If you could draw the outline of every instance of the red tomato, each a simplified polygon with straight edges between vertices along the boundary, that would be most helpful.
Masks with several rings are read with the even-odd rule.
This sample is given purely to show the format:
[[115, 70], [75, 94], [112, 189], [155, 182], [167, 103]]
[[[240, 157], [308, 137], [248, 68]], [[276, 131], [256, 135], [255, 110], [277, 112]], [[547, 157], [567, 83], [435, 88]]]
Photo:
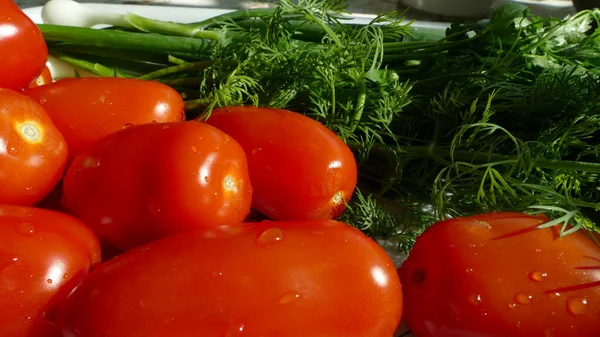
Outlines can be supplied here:
[[357, 180], [357, 166], [352, 152], [341, 139], [320, 123], [303, 115], [286, 110], [249, 107], [228, 107], [214, 110], [207, 122], [223, 131], [239, 142], [246, 152], [252, 184], [254, 189], [253, 208], [272, 219], [279, 220], [329, 219], [338, 217], [343, 211], [354, 190]]
[[44, 39], [40, 31], [30, 18], [21, 11], [14, 1], [10, 0], [2, 0], [0, 6], [0, 88], [7, 88], [17, 90], [27, 87], [34, 79], [40, 75], [46, 63], [48, 52]]
[[405, 322], [417, 337], [523, 337], [540, 336], [563, 337], [600, 337], [600, 248], [582, 233], [577, 233], [560, 238], [558, 228], [536, 229], [546, 218], [514, 213], [492, 213], [484, 215], [448, 220], [432, 226], [419, 237], [407, 260], [399, 271], [404, 288]]
[[134, 124], [141, 124], [153, 122], [175, 122], [184, 120], [184, 109], [183, 100], [179, 93], [171, 88], [158, 82], [144, 81], [133, 79], [92, 77], [94, 78], [71, 78], [59, 80], [53, 83], [27, 90], [27, 94], [41, 104], [46, 110], [67, 141], [71, 158], [94, 142], [109, 134]]
[[29, 84], [29, 88], [32, 88], [44, 85], [51, 83], [53, 79], [49, 69], [46, 65], [40, 75], [34, 80]]
[[247, 162], [242, 148], [232, 139], [217, 129], [205, 124], [193, 122], [136, 125], [110, 135], [79, 154], [69, 167], [63, 181], [63, 204], [67, 210], [81, 219], [94, 229], [104, 243], [121, 250], [177, 232], [198, 227], [241, 223], [249, 212], [252, 192], [247, 170]]
[[0, 203], [16, 204], [29, 206], [37, 203], [41, 200], [50, 192], [60, 179], [66, 165], [67, 153], [67, 148], [64, 138], [56, 128], [42, 107], [27, 96], [8, 89], [0, 89], [0, 104], [2, 108], [0, 115]]
[[150, 243], [125, 253], [99, 267], [72, 293], [57, 320], [66, 336], [102, 337], [106, 336], [153, 337], [175, 336], [180, 337], [214, 337], [233, 336], [258, 337], [391, 337], [399, 322], [402, 310], [401, 287], [393, 263], [378, 244], [353, 227], [334, 221], [265, 222], [236, 227], [226, 226], [183, 233]]
[[98, 241], [91, 231], [79, 220], [66, 214], [34, 208], [19, 206], [0, 205], [0, 298], [2, 304], [0, 308], [0, 337], [26, 337], [51, 336], [57, 332], [44, 320], [44, 311], [53, 297], [65, 295], [70, 291], [73, 283], [80, 280], [82, 275], [88, 272], [90, 266], [100, 261], [100, 253]]

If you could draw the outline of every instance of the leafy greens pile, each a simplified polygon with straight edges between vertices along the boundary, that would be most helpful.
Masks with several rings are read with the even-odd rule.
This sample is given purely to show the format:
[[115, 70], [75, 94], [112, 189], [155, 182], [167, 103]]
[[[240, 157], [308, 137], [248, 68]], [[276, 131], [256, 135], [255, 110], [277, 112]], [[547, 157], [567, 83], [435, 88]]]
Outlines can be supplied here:
[[351, 146], [359, 160], [360, 187], [343, 219], [377, 238], [394, 238], [403, 250], [410, 249], [416, 235], [433, 222], [442, 218], [498, 210], [508, 210], [547, 213], [553, 220], [541, 226], [560, 225], [563, 235], [581, 229], [600, 232], [600, 183], [600, 32], [597, 28], [600, 10], [583, 11], [562, 20], [535, 16], [524, 6], [510, 2], [497, 8], [488, 21], [454, 23], [444, 32], [414, 28], [395, 12], [382, 14], [366, 26], [349, 23], [344, 0], [282, 0], [273, 8], [236, 11], [198, 23], [186, 24], [157, 21], [127, 13], [125, 27], [95, 29], [40, 25], [52, 54], [64, 61], [102, 76], [135, 77], [160, 81], [183, 93], [190, 117], [210, 118], [210, 110], [220, 106], [248, 104], [292, 109], [314, 118], [331, 128]]

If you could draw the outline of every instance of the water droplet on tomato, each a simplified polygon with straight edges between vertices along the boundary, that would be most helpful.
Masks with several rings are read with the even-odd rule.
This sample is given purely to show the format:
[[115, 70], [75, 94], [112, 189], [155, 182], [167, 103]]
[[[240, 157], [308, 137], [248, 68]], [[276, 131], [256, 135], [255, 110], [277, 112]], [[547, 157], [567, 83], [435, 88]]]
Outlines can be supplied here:
[[135, 124], [129, 123], [125, 123], [127, 124], [124, 124], [122, 128], [125, 129], [126, 129], [134, 125]]
[[148, 307], [148, 303], [144, 302], [146, 301], [140, 300], [139, 299], [139, 303], [138, 301], [140, 307], [143, 308], [144, 308]]
[[82, 165], [84, 168], [96, 168], [100, 166], [100, 161], [92, 157], [86, 157], [83, 162]]
[[521, 324], [522, 324], [519, 320], [516, 324], [517, 329], [518, 328], [521, 328]]
[[579, 296], [574, 296], [567, 299], [567, 310], [571, 315], [576, 316], [580, 316], [586, 314], [588, 311], [588, 301], [586, 298]]
[[263, 150], [261, 149], [263, 148], [254, 148], [251, 152], [252, 155], [254, 155]]
[[206, 176], [205, 175], [204, 180], [207, 184], [209, 182], [209, 178], [210, 177]]
[[482, 302], [481, 295], [477, 294], [478, 295], [471, 295], [468, 297], [468, 301], [473, 304], [476, 305], [480, 305]]
[[22, 223], [18, 225], [17, 226], [17, 231], [21, 234], [25, 236], [34, 236], [36, 233], [36, 229], [34, 225], [30, 223]]
[[45, 104], [47, 102], [47, 98], [45, 97], [41, 97], [39, 101], [40, 104]]
[[214, 271], [212, 272], [212, 276], [218, 277], [216, 276], [221, 276], [224, 274], [220, 271]]
[[8, 267], [14, 263], [18, 261], [18, 258], [12, 256], [8, 254], [0, 254], [0, 272], [4, 269]]
[[535, 250], [536, 253], [541, 253], [542, 251], [543, 250], [538, 248], [536, 249]]
[[510, 309], [515, 309], [517, 306], [517, 304], [515, 303], [509, 303], [508, 306]]
[[528, 305], [532, 303], [533, 297], [531, 294], [520, 292], [521, 293], [517, 293], [514, 297], [515, 302], [522, 305]]
[[543, 282], [547, 277], [547, 273], [542, 272], [538, 271], [533, 271], [529, 274], [529, 278], [533, 281], [538, 282]]
[[191, 146], [190, 149], [192, 152], [197, 153], [198, 151], [197, 147], [195, 146]]
[[53, 282], [53, 280], [49, 278], [45, 281], [49, 284], [52, 284]]
[[23, 319], [26, 321], [31, 321], [32, 319], [32, 317], [31, 316], [27, 316]]
[[472, 273], [474, 270], [472, 268], [468, 268], [464, 271], [467, 273]]
[[554, 332], [553, 329], [549, 328], [547, 328], [544, 332], [544, 337], [552, 337], [554, 336]]
[[232, 324], [231, 326], [227, 328], [225, 332], [224, 337], [233, 337], [242, 335], [245, 329], [245, 325], [243, 324]]
[[271, 228], [266, 230], [259, 235], [255, 241], [255, 243], [259, 246], [269, 246], [275, 244], [279, 242], [283, 239], [284, 234], [283, 230], [282, 230], [278, 228]]
[[12, 156], [16, 156], [18, 154], [18, 150], [14, 147], [13, 146], [9, 146], [7, 149], [7, 153]]
[[284, 305], [292, 303], [303, 298], [303, 295], [295, 291], [292, 291], [285, 293], [281, 298], [279, 302], [280, 304]]
[[470, 249], [471, 248], [475, 248], [477, 246], [474, 244], [469, 244]]
[[550, 292], [552, 293], [548, 293], [548, 296], [552, 299], [556, 299], [562, 296], [561, 295], [559, 292]]
[[63, 276], [63, 279], [66, 280], [68, 279], [68, 275], [66, 272]]
[[168, 125], [163, 125], [162, 128], [162, 130], [166, 130], [170, 128], [169, 127]]

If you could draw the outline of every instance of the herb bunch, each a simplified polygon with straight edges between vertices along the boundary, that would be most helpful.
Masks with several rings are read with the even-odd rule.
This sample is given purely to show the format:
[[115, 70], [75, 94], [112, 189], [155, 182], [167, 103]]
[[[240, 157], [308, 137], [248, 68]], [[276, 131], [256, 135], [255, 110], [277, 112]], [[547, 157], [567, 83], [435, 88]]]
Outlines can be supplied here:
[[174, 87], [185, 96], [189, 117], [209, 118], [213, 107], [247, 104], [285, 108], [301, 112], [324, 123], [350, 145], [359, 160], [360, 186], [343, 219], [376, 238], [395, 238], [402, 250], [409, 250], [416, 236], [432, 223], [443, 218], [499, 210], [545, 213], [554, 219], [543, 226], [560, 225], [563, 235], [582, 229], [599, 232], [600, 194], [600, 30], [594, 28], [600, 17], [600, 11], [584, 11], [562, 20], [535, 16], [524, 6], [512, 3], [498, 7], [488, 21], [453, 23], [444, 34], [414, 29], [395, 12], [382, 14], [367, 25], [348, 24], [344, 0], [280, 0], [278, 7], [234, 12], [191, 25], [157, 21], [129, 14], [125, 17], [134, 28], [93, 29], [40, 25], [52, 53], [63, 61], [103, 76], [134, 77], [157, 80]]

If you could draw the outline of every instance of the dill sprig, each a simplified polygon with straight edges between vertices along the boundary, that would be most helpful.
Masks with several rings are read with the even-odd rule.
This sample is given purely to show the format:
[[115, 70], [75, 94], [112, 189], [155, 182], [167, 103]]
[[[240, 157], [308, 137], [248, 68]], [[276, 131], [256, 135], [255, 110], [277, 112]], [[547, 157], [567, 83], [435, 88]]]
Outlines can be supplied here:
[[91, 30], [40, 25], [52, 53], [73, 64], [103, 76], [123, 76], [157, 80], [177, 88], [186, 98], [189, 117], [209, 118], [214, 107], [245, 104], [285, 108], [301, 112], [325, 124], [350, 145], [359, 161], [359, 189], [342, 218], [374, 237], [397, 240], [400, 249], [408, 251], [417, 235], [433, 222], [446, 218], [490, 211], [508, 210], [548, 214], [553, 220], [542, 226], [560, 226], [563, 236], [578, 230], [600, 231], [596, 223], [600, 209], [600, 52], [600, 31], [594, 28], [600, 17], [600, 10], [583, 11], [564, 19], [544, 18], [533, 15], [526, 7], [512, 2], [498, 7], [488, 21], [453, 23], [444, 34], [421, 34], [394, 12], [381, 14], [368, 25], [347, 24], [346, 0], [281, 0], [276, 8], [238, 11], [193, 24], [166, 23], [130, 15], [134, 29]]

